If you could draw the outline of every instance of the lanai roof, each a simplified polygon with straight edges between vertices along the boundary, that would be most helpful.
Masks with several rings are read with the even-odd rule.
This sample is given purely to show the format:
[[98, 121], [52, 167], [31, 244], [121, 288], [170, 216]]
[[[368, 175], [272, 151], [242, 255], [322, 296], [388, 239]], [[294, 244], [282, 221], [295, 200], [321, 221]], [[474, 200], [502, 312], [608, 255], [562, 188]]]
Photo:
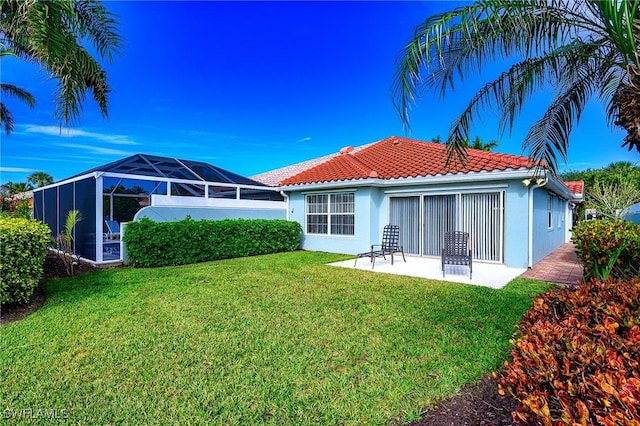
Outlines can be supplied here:
[[144, 154], [136, 154], [131, 156], [103, 165], [91, 169], [77, 175], [79, 176], [95, 172], [106, 172], [169, 178], [211, 182], [231, 183], [249, 185], [264, 186], [264, 184], [212, 165], [204, 162], [188, 160]]

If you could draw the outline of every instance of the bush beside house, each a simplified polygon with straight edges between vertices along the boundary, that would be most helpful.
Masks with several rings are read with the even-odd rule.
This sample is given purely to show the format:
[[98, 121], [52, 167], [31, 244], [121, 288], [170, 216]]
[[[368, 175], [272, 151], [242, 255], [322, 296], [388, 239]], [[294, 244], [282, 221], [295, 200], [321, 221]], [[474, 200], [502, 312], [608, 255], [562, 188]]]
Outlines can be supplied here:
[[21, 218], [8, 218], [0, 217], [0, 304], [25, 303], [29, 300], [38, 284], [42, 274], [47, 244], [51, 242], [50, 231], [47, 226], [37, 221]]
[[128, 256], [132, 264], [139, 267], [154, 267], [187, 264], [215, 260], [297, 250], [300, 246], [301, 227], [299, 223], [282, 220], [243, 219], [203, 220], [197, 221], [190, 219], [174, 222], [156, 222], [145, 218], [139, 221], [128, 224], [123, 239], [126, 244]]
[[593, 278], [603, 278], [603, 274], [613, 278], [627, 279], [640, 274], [640, 226], [630, 222], [606, 220], [583, 221], [572, 229], [572, 240], [576, 247], [576, 252], [584, 268], [584, 276], [586, 280]]
[[546, 293], [535, 300], [533, 306], [519, 324], [519, 336], [512, 350], [513, 362], [507, 362], [505, 371], [499, 379], [499, 393], [512, 395], [518, 402], [518, 410], [512, 414], [514, 421], [521, 425], [554, 425], [558, 424], [581, 425], [593, 424], [612, 425], [640, 425], [640, 277], [627, 281], [588, 282], [575, 289], [566, 288]]

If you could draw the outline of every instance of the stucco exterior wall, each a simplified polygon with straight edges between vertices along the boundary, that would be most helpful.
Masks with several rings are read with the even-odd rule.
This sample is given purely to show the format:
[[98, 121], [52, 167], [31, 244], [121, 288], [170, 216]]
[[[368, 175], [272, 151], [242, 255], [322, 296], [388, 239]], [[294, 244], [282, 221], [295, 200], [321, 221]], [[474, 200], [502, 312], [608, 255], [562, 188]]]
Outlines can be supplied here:
[[355, 194], [355, 235], [348, 236], [315, 235], [306, 233], [305, 214], [305, 194], [330, 193], [337, 190], [289, 192], [290, 220], [298, 221], [304, 228], [302, 243], [302, 249], [351, 254], [356, 254], [367, 250], [371, 243], [379, 243], [383, 227], [389, 223], [389, 196], [400, 195], [433, 194], [481, 192], [505, 192], [505, 213], [504, 260], [506, 264], [526, 267], [528, 253], [527, 234], [527, 191], [521, 182], [495, 181], [497, 182], [433, 184], [369, 187], [360, 187], [351, 189]]
[[[534, 264], [542, 259], [565, 242], [567, 232], [566, 225], [566, 210], [568, 207], [568, 202], [549, 192], [543, 188], [533, 189], [533, 245], [532, 260]], [[548, 207], [549, 195], [552, 200], [551, 217], [551, 227], [549, 227], [548, 218], [549, 212]]]
[[528, 218], [529, 214], [528, 203], [528, 188], [524, 186], [520, 180], [516, 180], [507, 182], [508, 187], [506, 191], [505, 202], [505, 239], [504, 262], [507, 266], [519, 268], [526, 268], [528, 263], [528, 256], [529, 246], [528, 241], [529, 237]]
[[[448, 183], [351, 188], [350, 191], [355, 193], [355, 236], [312, 235], [306, 233], [305, 220], [305, 194], [328, 193], [346, 190], [342, 189], [314, 191], [289, 192], [290, 220], [298, 221], [303, 227], [302, 249], [352, 254], [366, 251], [370, 244], [379, 242], [384, 225], [389, 224], [389, 201], [391, 196], [401, 196], [493, 192], [504, 192], [503, 237], [503, 263], [509, 267], [526, 268], [529, 263], [529, 187], [524, 186], [520, 179], [477, 182], [456, 182]], [[548, 215], [547, 207], [548, 191], [543, 188], [533, 189], [533, 227], [532, 258], [534, 264], [565, 242], [567, 233], [566, 212], [569, 202], [554, 195], [552, 217], [553, 225], [550, 229], [547, 225]]]
[[[346, 190], [342, 189], [338, 190], [306, 191], [289, 193], [289, 220], [300, 222], [303, 228], [302, 243], [302, 249], [316, 251], [323, 251], [335, 253], [354, 254], [367, 250], [371, 242], [371, 236], [378, 224], [377, 210], [375, 207], [378, 197], [373, 189], [368, 187]], [[354, 235], [330, 235], [308, 234], [306, 227], [305, 198], [307, 194], [335, 193], [336, 192], [355, 192], [355, 226]]]

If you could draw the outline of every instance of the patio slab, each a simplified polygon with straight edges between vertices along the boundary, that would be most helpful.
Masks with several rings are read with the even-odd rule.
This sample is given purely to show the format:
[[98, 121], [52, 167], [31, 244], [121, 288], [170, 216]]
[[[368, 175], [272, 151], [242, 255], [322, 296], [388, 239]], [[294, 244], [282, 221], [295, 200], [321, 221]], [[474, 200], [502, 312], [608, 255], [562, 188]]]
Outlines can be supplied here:
[[[358, 259], [355, 268], [376, 273], [385, 273], [467, 284], [482, 286], [497, 289], [504, 287], [507, 283], [524, 273], [527, 269], [511, 268], [502, 265], [475, 261], [473, 265], [473, 280], [469, 279], [468, 268], [463, 266], [446, 266], [446, 275], [444, 279], [440, 267], [440, 258], [434, 258], [411, 256], [406, 256], [406, 264], [401, 257], [395, 256], [393, 266], [389, 258], [385, 260], [381, 258], [376, 259], [375, 266], [372, 271], [371, 263], [368, 258]], [[354, 268], [354, 259], [352, 259], [328, 264], [332, 266]]]

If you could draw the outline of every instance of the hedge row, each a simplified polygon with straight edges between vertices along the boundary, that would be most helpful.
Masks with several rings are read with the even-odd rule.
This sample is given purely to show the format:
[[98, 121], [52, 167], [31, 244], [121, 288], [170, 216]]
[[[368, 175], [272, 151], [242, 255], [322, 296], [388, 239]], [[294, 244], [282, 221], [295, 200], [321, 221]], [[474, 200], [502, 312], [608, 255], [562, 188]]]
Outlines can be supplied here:
[[21, 218], [10, 218], [0, 217], [0, 304], [19, 303], [25, 303], [29, 300], [38, 284], [42, 274], [47, 245], [51, 240], [49, 227], [37, 221]]
[[609, 278], [620, 279], [626, 279], [640, 274], [640, 226], [630, 222], [603, 220], [595, 220], [591, 221], [583, 221], [572, 229], [572, 240], [575, 244], [578, 257], [581, 261], [584, 268], [584, 276], [586, 280], [593, 278], [602, 278], [602, 272], [611, 269]]
[[595, 280], [582, 284], [576, 289], [567, 288], [546, 293], [535, 300], [533, 306], [524, 316], [518, 327], [519, 336], [512, 350], [513, 362], [505, 363], [506, 369], [498, 379], [499, 393], [512, 395], [518, 402], [518, 410], [513, 413], [513, 421], [520, 425], [640, 425], [640, 277], [631, 280], [599, 282]]
[[152, 267], [187, 264], [214, 260], [297, 250], [300, 246], [301, 227], [299, 223], [282, 220], [248, 220], [242, 219], [204, 220], [196, 221], [189, 218], [178, 222], [156, 222], [146, 218], [127, 225], [124, 240], [129, 258], [133, 265], [139, 267]]

